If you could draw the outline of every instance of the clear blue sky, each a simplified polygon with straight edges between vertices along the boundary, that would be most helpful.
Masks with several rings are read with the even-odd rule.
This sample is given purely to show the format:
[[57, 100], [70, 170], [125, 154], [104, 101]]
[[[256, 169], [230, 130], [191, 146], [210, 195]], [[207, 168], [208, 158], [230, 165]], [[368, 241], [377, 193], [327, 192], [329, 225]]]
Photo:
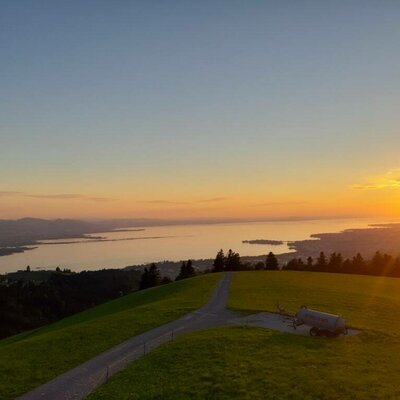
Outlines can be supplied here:
[[[201, 201], [224, 197], [232, 199], [231, 212], [241, 204], [272, 202], [309, 201], [302, 191], [313, 194], [321, 201], [333, 191], [349, 201], [349, 210], [355, 210], [350, 185], [382, 181], [399, 169], [398, 153], [400, 148], [400, 2], [387, 1], [1, 1], [0, 6], [0, 193], [0, 216], [46, 215], [34, 198], [27, 195], [56, 196], [60, 194], [80, 194], [83, 206], [74, 205], [65, 215], [73, 215], [78, 208], [92, 207], [86, 197], [109, 197], [118, 199], [126, 215], [152, 215], [152, 209], [144, 207], [145, 202], [160, 201], [153, 214], [169, 216], [168, 211], [160, 206], [161, 202]], [[54, 214], [61, 214], [66, 205], [54, 197], [48, 206]], [[98, 214], [113, 215], [114, 202], [98, 210]], [[249, 214], [279, 214], [279, 210], [253, 210]], [[194, 206], [182, 214], [197, 213]], [[169, 214], [179, 215], [180, 207]]]

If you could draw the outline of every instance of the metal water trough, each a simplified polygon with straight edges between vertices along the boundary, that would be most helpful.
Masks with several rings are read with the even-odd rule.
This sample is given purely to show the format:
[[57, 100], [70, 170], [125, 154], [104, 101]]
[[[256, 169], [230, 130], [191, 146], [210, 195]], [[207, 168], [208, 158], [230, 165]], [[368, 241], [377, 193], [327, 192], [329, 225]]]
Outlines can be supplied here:
[[285, 312], [285, 310], [280, 307], [278, 302], [277, 306], [279, 313], [290, 320], [294, 329], [298, 326], [302, 325], [306, 325], [310, 327], [310, 331], [309, 332], [311, 336], [318, 336], [335, 337], [341, 334], [346, 334], [348, 332], [345, 321], [341, 316], [323, 312], [309, 308], [303, 305], [296, 314], [292, 315]]
[[296, 314], [294, 320], [294, 327], [301, 325], [306, 325], [310, 326], [310, 336], [322, 336], [333, 337], [337, 336], [341, 334], [347, 334], [347, 330], [345, 320], [341, 316], [310, 309], [308, 307], [302, 306]]

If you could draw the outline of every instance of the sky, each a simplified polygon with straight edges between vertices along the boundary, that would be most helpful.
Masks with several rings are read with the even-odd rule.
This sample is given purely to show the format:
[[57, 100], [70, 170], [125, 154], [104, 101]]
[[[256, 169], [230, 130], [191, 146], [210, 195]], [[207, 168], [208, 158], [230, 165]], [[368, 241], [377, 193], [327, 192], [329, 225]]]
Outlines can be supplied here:
[[0, 218], [40, 217], [97, 218], [137, 217], [175, 219], [229, 218], [348, 217], [360, 216], [400, 217], [400, 2], [392, 1], [200, 1], [84, 1], [4, 1], [0, 1]]

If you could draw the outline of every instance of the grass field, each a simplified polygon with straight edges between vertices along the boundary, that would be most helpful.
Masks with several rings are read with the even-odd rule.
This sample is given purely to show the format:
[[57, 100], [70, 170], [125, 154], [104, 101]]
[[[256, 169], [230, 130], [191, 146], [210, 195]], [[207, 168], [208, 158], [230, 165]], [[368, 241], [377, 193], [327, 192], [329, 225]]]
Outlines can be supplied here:
[[180, 316], [197, 308], [206, 302], [221, 275], [217, 274], [210, 274], [160, 287], [134, 293], [93, 308], [55, 323], [33, 331], [17, 335], [0, 341], [0, 399], [4, 400], [13, 398], [45, 382], [119, 343], [131, 337], [155, 327], [176, 319]]
[[279, 301], [284, 308], [292, 312], [297, 311], [302, 304], [328, 312], [341, 314], [350, 326], [362, 329], [377, 334], [400, 336], [400, 322], [398, 318], [400, 307], [400, 279], [368, 276], [339, 274], [282, 271], [270, 272], [257, 271], [253, 272], [244, 272], [234, 275], [231, 286], [228, 306], [233, 309], [252, 312], [265, 311], [276, 311], [275, 302]]
[[293, 272], [244, 272], [235, 274], [231, 288], [229, 307], [245, 311], [273, 310], [278, 299], [290, 310], [294, 311], [302, 304], [342, 314], [352, 326], [363, 330], [359, 335], [343, 339], [312, 338], [270, 331], [258, 328], [228, 328], [200, 331], [183, 336], [173, 343], [166, 344], [131, 365], [90, 396], [89, 400], [160, 399], [303, 399], [400, 399], [400, 336], [398, 316], [400, 308], [400, 279], [332, 274]]

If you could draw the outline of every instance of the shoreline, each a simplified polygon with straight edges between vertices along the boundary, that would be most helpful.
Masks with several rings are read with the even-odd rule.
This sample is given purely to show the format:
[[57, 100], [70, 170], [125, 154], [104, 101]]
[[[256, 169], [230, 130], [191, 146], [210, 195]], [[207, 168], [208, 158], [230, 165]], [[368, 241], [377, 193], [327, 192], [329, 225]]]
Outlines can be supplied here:
[[[268, 247], [265, 251], [262, 246], [268, 246], [272, 243], [285, 243], [288, 249], [281, 253], [275, 253], [280, 263], [283, 264], [294, 258], [301, 258], [305, 259], [310, 256], [314, 258], [318, 257], [322, 250], [327, 256], [334, 252], [341, 253], [344, 258], [352, 257], [360, 252], [364, 257], [371, 257], [377, 250], [396, 256], [400, 254], [400, 223], [370, 223], [367, 228], [350, 228], [334, 233], [311, 233], [307, 239], [294, 241], [282, 241], [266, 239], [256, 239], [248, 242], [254, 242], [249, 245], [249, 253], [255, 252], [251, 255], [241, 256], [244, 261], [254, 262], [263, 261], [269, 251]], [[167, 238], [172, 238], [177, 236], [161, 236], [135, 237], [108, 239], [102, 236], [87, 236], [91, 234], [84, 234], [79, 237], [75, 236], [67, 239], [84, 239], [82, 240], [41, 242], [37, 241], [28, 245], [0, 247], [0, 258], [35, 249], [40, 245], [49, 245], [108, 242], [145, 240]], [[182, 259], [177, 257], [174, 261], [165, 260], [153, 261], [162, 267], [175, 269], [181, 265]], [[206, 268], [212, 264], [212, 258], [207, 257], [202, 259], [191, 259], [202, 268]], [[153, 262], [147, 262], [126, 266], [122, 265], [115, 268], [143, 268]], [[122, 231], [143, 231], [143, 229], [125, 229]], [[42, 269], [52, 268], [52, 266], [44, 265]], [[102, 269], [103, 267], [92, 266], [89, 270], [95, 268]], [[114, 229], [107, 232], [121, 232]], [[76, 270], [85, 269], [83, 264], [83, 268], [76, 267]], [[113, 268], [111, 261], [108, 265]], [[72, 268], [66, 264], [65, 268]], [[254, 251], [254, 246], [258, 250]], [[244, 253], [243, 248], [240, 253]]]

